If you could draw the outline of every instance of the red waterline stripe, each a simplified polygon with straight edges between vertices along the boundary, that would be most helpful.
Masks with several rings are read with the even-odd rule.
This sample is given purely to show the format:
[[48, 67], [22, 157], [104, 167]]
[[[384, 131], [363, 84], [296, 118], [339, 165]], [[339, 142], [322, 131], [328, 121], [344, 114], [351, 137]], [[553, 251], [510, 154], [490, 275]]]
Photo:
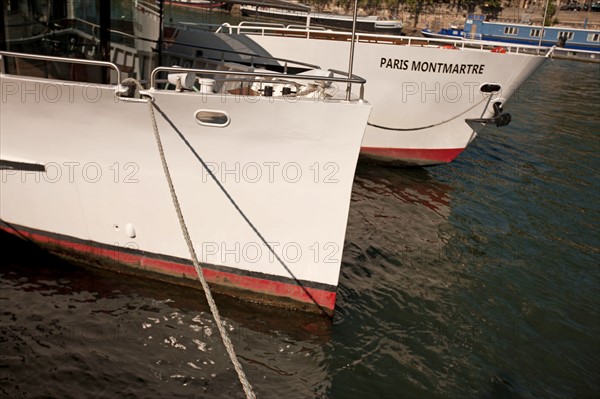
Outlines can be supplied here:
[[408, 162], [414, 162], [418, 164], [437, 163], [448, 163], [455, 159], [465, 148], [443, 149], [412, 149], [390, 148], [366, 147], [361, 147], [361, 154], [374, 156], [380, 158], [388, 159], [391, 161], [396, 160]]
[[[246, 290], [274, 297], [286, 298], [305, 303], [319, 306], [326, 309], [333, 310], [335, 304], [336, 292], [310, 287], [302, 287], [298, 285], [268, 279], [267, 275], [263, 278], [241, 275], [212, 269], [202, 264], [204, 274], [207, 281], [214, 284]], [[187, 277], [191, 279], [197, 279], [196, 271], [193, 266], [171, 261], [158, 259], [110, 248], [105, 248], [93, 245], [93, 241], [86, 244], [51, 237], [42, 233], [34, 233], [19, 229], [9, 228], [0, 224], [0, 229], [12, 234], [16, 232], [20, 235], [42, 243], [49, 243], [80, 252], [89, 253], [140, 269], [151, 270], [160, 273], [178, 277]]]

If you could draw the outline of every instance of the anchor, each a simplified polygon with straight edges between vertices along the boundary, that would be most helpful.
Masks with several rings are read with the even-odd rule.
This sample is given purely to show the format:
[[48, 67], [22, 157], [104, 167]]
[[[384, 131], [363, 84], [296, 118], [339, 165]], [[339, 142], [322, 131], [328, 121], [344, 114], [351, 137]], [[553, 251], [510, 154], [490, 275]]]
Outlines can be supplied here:
[[512, 116], [508, 113], [503, 113], [502, 102], [496, 102], [493, 104], [494, 114], [491, 118], [482, 118], [466, 119], [465, 121], [471, 126], [472, 123], [480, 123], [484, 124], [493, 123], [498, 127], [502, 127], [507, 125], [511, 122]]
[[[492, 106], [494, 111], [494, 115], [489, 118], [479, 118], [465, 119], [465, 122], [472, 128], [476, 131], [479, 131], [482, 125], [486, 125], [492, 123], [496, 124], [497, 127], [502, 127], [507, 125], [511, 122], [512, 116], [508, 113], [503, 113], [502, 101], [495, 101]], [[495, 93], [499, 92], [501, 88], [499, 84], [488, 83], [483, 85], [479, 90], [483, 93], [489, 93], [491, 97]]]

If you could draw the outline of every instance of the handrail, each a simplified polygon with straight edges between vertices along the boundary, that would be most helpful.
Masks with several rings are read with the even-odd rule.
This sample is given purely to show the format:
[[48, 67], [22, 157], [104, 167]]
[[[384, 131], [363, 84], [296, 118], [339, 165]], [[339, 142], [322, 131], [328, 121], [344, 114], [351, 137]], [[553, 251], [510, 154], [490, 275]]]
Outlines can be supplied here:
[[[132, 39], [151, 42], [154, 43], [158, 43], [158, 40], [135, 36], [125, 32], [113, 29], [109, 29], [109, 32], [113, 34], [118, 35]], [[96, 37], [95, 29], [100, 28], [100, 25], [94, 23], [80, 18], [76, 18], [73, 20], [77, 23], [81, 23], [84, 25], [89, 25], [92, 29], [92, 35]]]
[[[432, 45], [441, 44], [452, 44], [463, 49], [483, 49], [487, 47], [501, 46], [506, 48], [510, 51], [518, 53], [523, 49], [528, 50], [534, 50], [548, 52], [549, 48], [544, 46], [526, 45], [521, 44], [501, 43], [478, 39], [472, 40], [460, 38], [455, 39], [402, 36], [376, 33], [364, 33], [356, 32], [356, 41], [404, 42], [408, 45], [413, 45], [415, 41], [419, 45], [426, 43]], [[321, 28], [311, 26], [307, 27], [296, 25], [286, 25], [275, 23], [266, 23], [251, 21], [243, 21], [236, 25], [231, 25], [227, 23], [220, 25], [216, 32], [220, 33], [226, 28], [230, 34], [246, 34], [248, 33], [264, 35], [274, 35], [297, 34], [310, 37], [312, 33], [319, 34], [328, 34], [345, 37], [350, 41], [351, 33], [342, 31]], [[209, 27], [213, 24], [179, 22], [178, 24], [187, 27], [198, 29], [205, 27]]]
[[271, 78], [308, 81], [323, 81], [344, 83], [351, 84], [360, 84], [361, 87], [359, 99], [363, 101], [363, 94], [364, 90], [362, 86], [366, 83], [366, 79], [353, 75], [352, 78], [345, 77], [341, 78], [335, 77], [302, 75], [275, 74], [271, 72], [253, 72], [220, 70], [168, 67], [161, 66], [154, 69], [151, 74], [150, 85], [150, 89], [156, 89], [157, 80], [156, 75], [161, 72], [188, 73], [215, 75], [232, 75], [244, 77], [250, 77]]
[[[414, 44], [421, 45], [425, 43], [433, 46], [437, 44], [451, 44], [462, 49], [477, 49], [482, 50], [490, 47], [501, 46], [506, 48], [510, 52], [520, 53], [524, 50], [536, 50], [538, 54], [542, 52], [545, 54], [550, 51], [550, 47], [542, 46], [494, 42], [485, 40], [472, 40], [460, 38], [455, 39], [449, 38], [434, 38], [403, 36], [374, 33], [364, 33], [356, 32], [356, 39], [358, 42], [362, 41], [403, 42], [410, 46]], [[242, 21], [237, 25], [228, 25], [227, 27], [231, 33], [242, 34], [250, 33], [263, 35], [273, 35], [298, 34], [308, 38], [312, 34], [325, 34], [338, 36], [350, 40], [352, 33], [342, 31], [326, 29], [322, 30], [317, 27], [300, 27], [296, 28], [295, 25], [289, 25], [285, 28], [285, 32], [279, 29], [280, 24], [274, 24]], [[199, 27], [202, 23], [194, 24]]]
[[[211, 59], [198, 57], [194, 60], [200, 61], [208, 65], [220, 66], [223, 65], [223, 61], [218, 61]], [[293, 77], [297, 75], [292, 75], [286, 73], [282, 74], [277, 72], [273, 72], [272, 74], [269, 74], [269, 77], [283, 77], [289, 80], [291, 76]], [[327, 71], [331, 72], [338, 75], [347, 76], [347, 72], [342, 71], [334, 69], [328, 69]], [[243, 79], [240, 78], [236, 79], [219, 79], [222, 81], [254, 81], [251, 79]], [[358, 75], [352, 74], [352, 78], [359, 81], [364, 79]], [[318, 76], [313, 76], [313, 80], [320, 80]], [[329, 78], [324, 77], [322, 80], [329, 80]], [[177, 67], [178, 72], [181, 69]], [[273, 82], [272, 78], [269, 82]], [[228, 73], [229, 76], [232, 73]]]
[[281, 23], [274, 23], [247, 21], [241, 21], [238, 25], [238, 26], [242, 26], [253, 27], [253, 24], [255, 24], [254, 27], [268, 27], [281, 28], [285, 28], [285, 25]]
[[220, 33], [222, 32], [222, 28], [229, 28], [229, 32], [231, 35], [232, 31], [231, 28], [231, 24], [230, 24], [226, 22], [222, 24], [221, 24], [215, 32], [216, 33]]
[[[7, 39], [7, 42], [12, 43], [18, 43], [31, 41], [46, 37], [50, 37], [65, 33], [72, 33], [89, 35], [97, 41], [100, 41], [96, 37], [97, 35], [95, 30], [101, 26], [79, 18], [75, 18], [73, 21], [91, 27], [91, 35], [76, 27], [72, 27], [49, 31], [32, 36], [17, 38]], [[119, 30], [109, 29], [109, 33], [131, 39], [135, 39], [143, 41], [148, 41], [154, 43], [158, 43], [158, 40], [144, 38], [135, 36]]]
[[[424, 43], [434, 45], [438, 43], [449, 44], [453, 44], [459, 47], [469, 49], [469, 48], [482, 49], [487, 46], [496, 46], [500, 45], [518, 53], [520, 49], [536, 49], [548, 51], [548, 47], [543, 46], [503, 43], [481, 40], [465, 40], [461, 38], [457, 39], [432, 38], [404, 36], [372, 33], [362, 33], [356, 32], [356, 41], [402, 41], [409, 45], [413, 45], [413, 42]], [[247, 25], [242, 22], [240, 24], [228, 27], [238, 34], [251, 33], [257, 33], [259, 30], [261, 35], [267, 35], [271, 34], [278, 35], [284, 34], [281, 30], [268, 26], [268, 24], [258, 25]], [[335, 35], [341, 37], [346, 37], [350, 40], [351, 32], [332, 30], [321, 31], [310, 27], [299, 29], [285, 29], [285, 33], [292, 33], [305, 34], [310, 33]]]
[[328, 31], [328, 29], [324, 27], [315, 26], [295, 25], [291, 24], [293, 25], [288, 25], [284, 28], [287, 30], [294, 30], [292, 29], [298, 30], [313, 31], [317, 31], [321, 32], [324, 31]]
[[[332, 73], [341, 75], [348, 76], [348, 72], [335, 69], [328, 69], [328, 71], [332, 72]], [[351, 77], [352, 79], [363, 80], [366, 82], [366, 80], [359, 76], [358, 75], [352, 74]]]
[[[120, 84], [121, 80], [121, 72], [118, 66], [112, 62], [93, 60], [71, 58], [52, 56], [33, 54], [28, 54], [15, 52], [5, 51], [0, 51], [0, 58], [4, 56], [9, 57], [30, 59], [47, 61], [79, 64], [99, 66], [111, 68], [116, 72], [117, 78], [117, 84]], [[3, 63], [0, 63], [0, 72], [4, 73]]]
[[216, 23], [193, 22], [185, 21], [180, 21], [182, 22], [166, 23], [167, 25], [173, 27], [179, 27], [183, 26], [185, 29], [190, 28], [200, 27], [204, 30], [209, 30], [207, 31], [213, 32], [212, 28], [218, 28], [224, 26], [231, 25], [227, 23], [216, 24]]

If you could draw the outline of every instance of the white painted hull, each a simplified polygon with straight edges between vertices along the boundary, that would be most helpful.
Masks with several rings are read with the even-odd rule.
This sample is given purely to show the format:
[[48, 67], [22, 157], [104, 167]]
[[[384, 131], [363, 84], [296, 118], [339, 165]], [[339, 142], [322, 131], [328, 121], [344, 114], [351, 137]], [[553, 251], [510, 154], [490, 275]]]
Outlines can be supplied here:
[[[448, 49], [421, 41], [408, 45], [369, 43], [369, 36], [362, 33], [356, 45], [353, 72], [367, 80], [365, 97], [373, 106], [362, 147], [362, 153], [382, 160], [412, 165], [427, 165], [451, 162], [474, 138], [477, 134], [464, 120], [491, 117], [493, 113], [492, 103], [497, 102], [505, 103], [522, 83], [545, 61], [546, 57], [513, 53], [498, 53], [485, 49]], [[283, 36], [279, 35], [284, 29], [268, 28], [261, 29], [232, 27], [232, 33], [246, 30], [246, 34], [194, 32], [197, 42], [207, 47], [219, 47], [301, 61], [339, 70], [347, 70], [350, 43], [345, 41]], [[501, 85], [502, 91], [492, 96], [480, 92], [480, 87], [488, 82]], [[311, 37], [334, 35], [334, 33], [314, 32]], [[294, 36], [306, 36], [306, 32], [296, 31]], [[390, 42], [409, 39], [391, 37]]]
[[[315, 306], [331, 311], [334, 305], [354, 172], [363, 132], [371, 108], [368, 104], [258, 97], [251, 98], [154, 91], [155, 103], [174, 125], [157, 113], [158, 125], [176, 189], [191, 236], [209, 280], [216, 284], [216, 289], [238, 291], [259, 300]], [[1, 171], [0, 218], [6, 231], [15, 229], [36, 239], [88, 252], [139, 268], [173, 276], [193, 283], [194, 273], [163, 173], [146, 104], [118, 101], [112, 87], [0, 75], [0, 86], [3, 90], [0, 111], [0, 160], [24, 165], [43, 164], [46, 172], [13, 169]], [[198, 109], [219, 110], [229, 114], [231, 122], [224, 128], [200, 126], [193, 115]], [[208, 164], [228, 195], [219, 187], [202, 166], [194, 151]], [[173, 126], [180, 131], [190, 147], [179, 137]], [[257, 231], [271, 246], [273, 253], [263, 242]]]

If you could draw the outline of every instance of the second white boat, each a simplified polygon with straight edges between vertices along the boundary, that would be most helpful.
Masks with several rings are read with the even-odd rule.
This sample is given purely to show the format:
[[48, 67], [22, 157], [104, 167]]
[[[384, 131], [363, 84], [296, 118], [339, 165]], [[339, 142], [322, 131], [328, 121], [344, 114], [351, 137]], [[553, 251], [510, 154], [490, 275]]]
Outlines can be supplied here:
[[[365, 97], [373, 106], [360, 154], [382, 161], [405, 165], [432, 165], [451, 162], [468, 146], [485, 124], [503, 125], [510, 121], [510, 116], [503, 115], [503, 107], [530, 75], [544, 63], [551, 50], [528, 46], [505, 46], [500, 48], [494, 43], [444, 40], [365, 34], [359, 33], [356, 39], [353, 71], [367, 80]], [[269, 61], [268, 57], [295, 59], [333, 69], [347, 70], [351, 33], [283, 27], [270, 24], [242, 23], [237, 26], [224, 25], [215, 32], [206, 31], [207, 27], [199, 24], [186, 24], [177, 34], [177, 42], [207, 48], [222, 50], [219, 54], [212, 52], [213, 56], [237, 62], [248, 60], [234, 52], [250, 53], [264, 57], [263, 63], [284, 66], [282, 62]], [[347, 90], [340, 86], [339, 91]]]

